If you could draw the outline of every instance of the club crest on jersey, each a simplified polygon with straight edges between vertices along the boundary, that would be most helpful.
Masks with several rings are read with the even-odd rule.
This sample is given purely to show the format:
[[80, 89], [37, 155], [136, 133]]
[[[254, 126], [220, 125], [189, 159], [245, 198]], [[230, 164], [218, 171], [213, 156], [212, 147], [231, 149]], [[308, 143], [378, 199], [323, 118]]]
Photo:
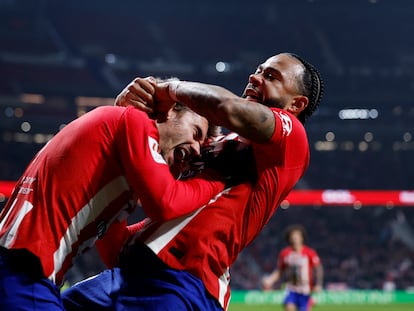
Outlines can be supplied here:
[[167, 164], [165, 160], [159, 152], [159, 145], [158, 141], [153, 138], [149, 136], [148, 138], [149, 148], [150, 151], [153, 158], [155, 162], [162, 164]]
[[292, 121], [289, 115], [281, 111], [277, 111], [279, 112], [275, 112], [276, 114], [279, 118], [281, 122], [283, 132], [283, 136], [289, 136], [292, 130], [293, 124], [292, 126]]

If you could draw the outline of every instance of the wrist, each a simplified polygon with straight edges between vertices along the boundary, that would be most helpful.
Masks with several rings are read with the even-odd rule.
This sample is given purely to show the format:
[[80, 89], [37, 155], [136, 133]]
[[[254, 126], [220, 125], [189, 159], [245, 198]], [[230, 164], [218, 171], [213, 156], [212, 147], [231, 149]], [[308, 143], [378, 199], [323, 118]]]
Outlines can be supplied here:
[[170, 98], [175, 102], [178, 102], [177, 93], [177, 89], [179, 85], [180, 81], [171, 81], [168, 86], [168, 90]]

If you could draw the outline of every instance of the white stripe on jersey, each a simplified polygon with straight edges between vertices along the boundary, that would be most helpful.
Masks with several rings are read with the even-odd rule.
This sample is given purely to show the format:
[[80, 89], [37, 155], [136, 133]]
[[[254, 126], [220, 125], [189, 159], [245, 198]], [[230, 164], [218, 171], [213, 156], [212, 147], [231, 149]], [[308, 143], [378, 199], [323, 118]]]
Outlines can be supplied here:
[[109, 205], [110, 203], [125, 191], [129, 190], [129, 186], [124, 176], [119, 176], [103, 187], [72, 219], [65, 233], [61, 239], [59, 247], [54, 253], [54, 269], [53, 274], [49, 275], [49, 279], [55, 282], [57, 273], [59, 272], [66, 257], [66, 256], [72, 252], [72, 245], [77, 242], [81, 230], [96, 219]]
[[[0, 238], [0, 245], [5, 246], [3, 247], [9, 248], [12, 243], [14, 240], [17, 231], [20, 225], [24, 218], [33, 208], [33, 204], [27, 201], [24, 201], [20, 210], [17, 217], [8, 231], [3, 234], [2, 238]], [[5, 222], [13, 208], [16, 203], [17, 199], [15, 199], [9, 210], [7, 214], [0, 225], [0, 229], [4, 226]]]
[[[225, 308], [225, 302], [226, 304], [225, 297], [225, 296], [229, 290], [230, 276], [229, 267], [227, 267], [227, 268], [218, 280], [219, 288], [219, 297], [218, 297], [220, 305], [224, 308]], [[227, 304], [228, 307], [228, 301], [231, 299], [228, 299]]]
[[[1, 222], [0, 223], [0, 231], [1, 231], [10, 214], [13, 210], [14, 205], [16, 204], [17, 198], [13, 201], [13, 202], [11, 206]], [[2, 215], [1, 211], [0, 213], [0, 217]], [[4, 209], [2, 212], [4, 213]]]
[[155, 254], [158, 254], [178, 233], [196, 216], [208, 205], [214, 202], [223, 194], [228, 192], [231, 188], [227, 188], [217, 195], [214, 198], [210, 200], [208, 204], [203, 206], [188, 216], [184, 216], [164, 223], [144, 242]]
[[144, 243], [156, 254], [158, 254], [177, 234], [206, 206], [203, 206], [188, 216], [181, 217], [167, 222], [160, 226]]

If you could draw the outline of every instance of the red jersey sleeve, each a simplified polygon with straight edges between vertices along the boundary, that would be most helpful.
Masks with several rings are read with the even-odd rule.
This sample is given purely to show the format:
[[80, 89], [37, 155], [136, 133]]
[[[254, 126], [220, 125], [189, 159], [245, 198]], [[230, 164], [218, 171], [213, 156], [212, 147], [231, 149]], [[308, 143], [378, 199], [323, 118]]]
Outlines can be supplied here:
[[114, 221], [108, 229], [108, 230], [102, 238], [97, 240], [95, 244], [97, 250], [103, 263], [109, 268], [112, 268], [117, 265], [118, 261], [119, 255], [125, 243], [129, 237], [126, 220], [124, 221]]
[[283, 271], [286, 267], [285, 260], [286, 255], [288, 250], [285, 248], [279, 253], [277, 263], [277, 268], [279, 271]]
[[316, 267], [320, 265], [321, 263], [321, 262], [320, 258], [314, 249], [309, 248], [308, 255], [309, 253], [310, 263], [312, 267]]
[[117, 135], [119, 147], [119, 155], [124, 168], [127, 179], [133, 190], [138, 196], [142, 204], [145, 213], [153, 220], [167, 220], [188, 214], [207, 203], [212, 198], [217, 194], [224, 189], [224, 182], [216, 176], [202, 177], [198, 176], [194, 178], [184, 181], [179, 181], [175, 180], [171, 173], [167, 164], [159, 153], [159, 138], [157, 129], [153, 120], [149, 119], [146, 114], [131, 107], [127, 108], [120, 122]]
[[127, 227], [128, 232], [129, 236], [130, 237], [134, 235], [139, 231], [143, 229], [147, 224], [151, 222], [151, 220], [150, 218], [146, 218], [141, 221], [137, 223], [129, 225]]
[[247, 231], [248, 238], [245, 241], [249, 242], [253, 239], [268, 221], [283, 200], [293, 188], [297, 182], [303, 175], [307, 168], [309, 163], [309, 146], [305, 130], [303, 126], [297, 118], [286, 111], [276, 108], [272, 108], [275, 119], [275, 127], [273, 135], [269, 141], [265, 143], [252, 143], [256, 164], [258, 179], [253, 189], [249, 207], [249, 225]]
[[146, 218], [139, 222], [127, 226], [127, 220], [119, 221], [117, 220], [113, 222], [104, 236], [96, 241], [96, 248], [99, 254], [101, 259], [105, 265], [109, 268], [115, 267], [118, 263], [119, 256], [125, 244], [129, 239], [132, 236], [145, 227], [146, 224], [150, 222], [150, 218]]

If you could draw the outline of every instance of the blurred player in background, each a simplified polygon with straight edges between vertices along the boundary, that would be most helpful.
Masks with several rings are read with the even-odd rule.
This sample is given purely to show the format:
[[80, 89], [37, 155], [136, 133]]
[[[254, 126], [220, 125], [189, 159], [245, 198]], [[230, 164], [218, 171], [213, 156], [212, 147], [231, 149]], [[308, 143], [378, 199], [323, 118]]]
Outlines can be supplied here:
[[146, 113], [132, 107], [99, 107], [68, 124], [37, 154], [24, 172], [0, 216], [0, 310], [63, 310], [58, 287], [76, 255], [90, 246], [103, 235], [114, 220], [123, 219], [133, 210], [139, 197], [146, 214], [155, 220], [168, 220], [188, 213], [206, 203], [225, 187], [222, 178], [209, 173], [208, 178], [197, 177], [187, 181], [176, 181], [169, 168], [199, 154], [207, 133], [208, 121], [182, 105], [173, 105], [169, 111], [165, 122], [158, 123], [148, 117]]
[[[149, 220], [142, 231], [133, 237], [121, 257], [120, 268], [105, 271], [94, 278], [79, 283], [63, 293], [65, 307], [69, 310], [79, 310], [105, 308], [119, 310], [220, 310], [227, 309], [230, 297], [230, 267], [240, 253], [259, 233], [282, 201], [305, 172], [309, 162], [309, 148], [305, 130], [302, 124], [318, 106], [322, 93], [322, 82], [315, 68], [297, 56], [283, 52], [268, 59], [250, 77], [242, 98], [220, 87], [192, 82], [173, 82], [154, 85], [155, 92], [148, 94], [134, 82], [122, 92], [118, 99], [127, 99], [124, 104], [131, 103], [139, 107], [154, 103], [159, 112], [167, 111], [173, 102], [183, 103], [215, 124], [220, 125], [243, 136], [232, 134], [225, 138], [223, 152], [226, 145], [241, 142], [240, 149], [236, 148], [237, 153], [229, 154], [229, 166], [232, 162], [242, 171], [252, 166], [256, 174], [255, 181], [234, 186], [224, 191], [213, 200], [190, 215], [171, 221], [158, 223]], [[107, 250], [117, 250], [113, 243], [107, 242]], [[251, 158], [242, 145], [250, 144]], [[152, 94], [156, 100], [139, 100]], [[239, 152], [245, 153], [245, 158], [237, 156]], [[215, 148], [214, 143], [206, 148]]]
[[285, 239], [289, 246], [283, 249], [279, 255], [276, 269], [269, 275], [263, 277], [262, 282], [264, 290], [270, 290], [276, 282], [280, 280], [284, 273], [287, 280], [286, 288], [287, 294], [284, 300], [285, 311], [310, 311], [313, 303], [311, 296], [311, 292], [319, 292], [322, 290], [323, 278], [323, 268], [319, 257], [315, 250], [309, 247], [304, 244], [306, 235], [304, 227], [300, 225], [293, 225], [287, 228], [285, 235]]

